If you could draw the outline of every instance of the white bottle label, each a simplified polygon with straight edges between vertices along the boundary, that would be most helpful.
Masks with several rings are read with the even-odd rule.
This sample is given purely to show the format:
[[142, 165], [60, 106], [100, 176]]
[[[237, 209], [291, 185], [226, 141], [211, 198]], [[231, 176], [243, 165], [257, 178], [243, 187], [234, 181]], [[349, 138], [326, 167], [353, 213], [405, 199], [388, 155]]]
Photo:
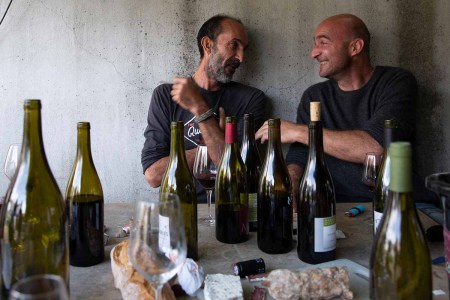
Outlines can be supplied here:
[[256, 222], [257, 220], [257, 193], [250, 193], [248, 194], [249, 204], [249, 222]]
[[324, 218], [314, 218], [315, 231], [314, 244], [315, 252], [327, 252], [336, 249], [336, 216]]
[[374, 235], [377, 231], [378, 227], [381, 222], [381, 221], [383, 214], [379, 212], [375, 211], [374, 212], [374, 223], [373, 221], [374, 227]]
[[171, 248], [170, 245], [170, 230], [169, 217], [163, 216], [164, 215], [159, 215], [159, 229], [158, 238], [159, 246], [159, 250], [164, 253], [167, 254], [169, 253]]

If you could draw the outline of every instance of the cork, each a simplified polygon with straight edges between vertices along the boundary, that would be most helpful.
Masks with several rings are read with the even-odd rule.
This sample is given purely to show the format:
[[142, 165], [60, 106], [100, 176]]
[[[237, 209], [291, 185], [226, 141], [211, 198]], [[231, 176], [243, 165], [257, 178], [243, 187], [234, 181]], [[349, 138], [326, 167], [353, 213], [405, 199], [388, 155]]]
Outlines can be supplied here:
[[310, 118], [312, 122], [316, 121], [320, 121], [321, 117], [320, 119], [321, 112], [320, 107], [320, 102], [310, 102]]

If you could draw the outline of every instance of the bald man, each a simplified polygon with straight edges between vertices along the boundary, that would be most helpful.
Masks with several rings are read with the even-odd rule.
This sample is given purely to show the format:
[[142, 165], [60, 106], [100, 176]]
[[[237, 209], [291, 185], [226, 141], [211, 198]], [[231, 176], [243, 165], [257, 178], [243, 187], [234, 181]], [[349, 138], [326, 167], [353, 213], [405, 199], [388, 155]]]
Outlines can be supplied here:
[[[295, 197], [308, 157], [308, 140], [309, 106], [311, 101], [321, 101], [324, 150], [326, 154], [326, 162], [333, 180], [337, 202], [358, 202], [371, 201], [373, 196], [361, 181], [365, 153], [370, 152], [383, 153], [384, 135], [384, 120], [394, 118], [399, 122], [398, 139], [409, 141], [413, 138], [414, 121], [413, 104], [417, 91], [417, 84], [413, 75], [408, 71], [398, 68], [378, 66], [374, 67], [371, 63], [369, 54], [370, 34], [364, 22], [354, 15], [344, 14], [330, 17], [319, 24], [314, 35], [314, 45], [310, 56], [320, 63], [320, 76], [329, 79], [309, 87], [303, 94], [298, 109], [296, 123], [283, 120], [281, 124], [281, 142], [291, 144], [286, 160], [293, 185], [293, 192]], [[263, 143], [267, 138], [267, 122], [255, 134]]]

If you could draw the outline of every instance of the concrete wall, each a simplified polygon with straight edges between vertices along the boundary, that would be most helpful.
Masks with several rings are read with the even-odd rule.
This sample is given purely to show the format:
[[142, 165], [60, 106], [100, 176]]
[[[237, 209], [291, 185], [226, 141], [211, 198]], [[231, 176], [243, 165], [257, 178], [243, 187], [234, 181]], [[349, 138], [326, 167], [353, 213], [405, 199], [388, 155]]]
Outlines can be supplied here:
[[[331, 15], [346, 12], [354, 13], [365, 20], [373, 36], [372, 56], [375, 65], [395, 65], [410, 69], [417, 77], [420, 88], [420, 97], [417, 104], [417, 127], [416, 160], [420, 174], [424, 176], [439, 171], [450, 171], [449, 147], [450, 143], [450, 68], [449, 64], [450, 26], [450, 4], [449, 0], [419, 1], [304, 0], [296, 1], [243, 0], [220, 1], [213, 0], [169, 1], [147, 0], [24, 0], [13, 2], [9, 12], [0, 28], [0, 163], [3, 164], [9, 144], [22, 142], [23, 99], [38, 98], [43, 102], [43, 133], [46, 152], [54, 175], [64, 190], [71, 170], [76, 149], [76, 121], [91, 121], [93, 157], [104, 188], [106, 202], [129, 202], [154, 195], [158, 192], [148, 187], [142, 175], [140, 159], [147, 110], [153, 88], [161, 82], [170, 80], [176, 74], [191, 75], [199, 60], [195, 39], [198, 28], [208, 18], [217, 13], [227, 13], [242, 19], [249, 31], [251, 41], [246, 60], [236, 75], [236, 79], [260, 88], [270, 97], [272, 106], [271, 116], [293, 120], [302, 92], [311, 84], [321, 80], [318, 76], [318, 65], [309, 57], [314, 29], [321, 20]], [[0, 173], [0, 193], [4, 195], [8, 182], [4, 175]], [[0, 1], [0, 15], [10, 1]]]

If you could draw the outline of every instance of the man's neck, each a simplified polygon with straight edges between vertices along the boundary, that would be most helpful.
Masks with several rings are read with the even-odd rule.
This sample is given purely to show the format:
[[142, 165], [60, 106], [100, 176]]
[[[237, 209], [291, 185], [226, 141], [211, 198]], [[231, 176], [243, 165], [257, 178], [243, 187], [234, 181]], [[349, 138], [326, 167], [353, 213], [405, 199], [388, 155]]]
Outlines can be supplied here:
[[353, 91], [358, 90], [365, 86], [372, 76], [375, 69], [370, 63], [366, 65], [357, 67], [350, 70], [346, 75], [341, 78], [337, 79], [336, 80], [340, 89], [344, 91]]
[[200, 88], [211, 91], [215, 91], [219, 90], [222, 86], [222, 83], [219, 82], [209, 77], [207, 71], [207, 66], [204, 59], [202, 62], [192, 77], [193, 79]]

